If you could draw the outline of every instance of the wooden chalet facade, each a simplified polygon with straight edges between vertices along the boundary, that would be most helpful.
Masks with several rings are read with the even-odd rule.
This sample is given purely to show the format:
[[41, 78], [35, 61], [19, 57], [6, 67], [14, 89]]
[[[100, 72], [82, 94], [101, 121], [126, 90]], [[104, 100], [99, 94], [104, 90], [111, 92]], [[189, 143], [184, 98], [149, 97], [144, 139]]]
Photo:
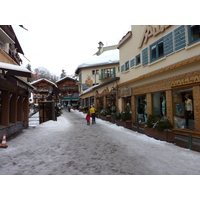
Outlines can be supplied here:
[[44, 78], [40, 78], [42, 79], [39, 79], [31, 83], [31, 85], [35, 87], [36, 89], [33, 96], [34, 102], [36, 104], [38, 104], [39, 101], [46, 101], [49, 96], [53, 94], [53, 92], [57, 86], [56, 84]]
[[15, 34], [12, 26], [6, 25], [0, 25], [0, 139], [5, 133], [9, 137], [23, 129], [28, 127], [29, 111], [29, 101], [30, 93], [34, 91], [34, 87], [29, 84], [26, 80], [28, 77], [31, 77], [31, 72], [23, 66], [20, 66], [21, 60], [18, 53], [24, 54]]
[[65, 77], [56, 82], [57, 85], [60, 90], [60, 96], [62, 103], [63, 104], [67, 104], [68, 102], [72, 104], [76, 104], [78, 102], [79, 98], [78, 86], [76, 84], [74, 79], [69, 77]]

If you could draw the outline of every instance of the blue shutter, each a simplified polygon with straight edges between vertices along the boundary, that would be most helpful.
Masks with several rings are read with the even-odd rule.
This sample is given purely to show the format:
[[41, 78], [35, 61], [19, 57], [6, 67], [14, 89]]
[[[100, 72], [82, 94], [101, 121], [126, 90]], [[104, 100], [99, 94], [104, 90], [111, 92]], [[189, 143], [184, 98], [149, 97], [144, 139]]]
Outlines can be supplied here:
[[148, 65], [148, 47], [142, 50], [142, 65], [144, 66]]
[[125, 65], [123, 65], [125, 64], [121, 65], [121, 72], [124, 72], [124, 69]]
[[174, 30], [175, 44], [175, 51], [177, 51], [185, 47], [186, 45], [185, 29], [184, 25], [181, 25], [181, 26]]
[[130, 67], [133, 68], [135, 64], [134, 63], [135, 58], [134, 60], [134, 58], [130, 60]]
[[116, 77], [116, 70], [114, 66], [113, 71], [112, 77]]
[[168, 34], [164, 36], [164, 52], [165, 56], [166, 56], [174, 52], [173, 41], [173, 33], [171, 32], [169, 33]]

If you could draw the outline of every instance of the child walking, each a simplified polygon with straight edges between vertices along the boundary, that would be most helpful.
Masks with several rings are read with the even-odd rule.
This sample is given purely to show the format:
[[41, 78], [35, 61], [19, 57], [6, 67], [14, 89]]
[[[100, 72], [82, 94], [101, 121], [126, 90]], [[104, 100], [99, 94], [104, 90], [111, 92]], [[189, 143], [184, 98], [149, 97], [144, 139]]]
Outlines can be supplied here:
[[88, 125], [90, 125], [90, 118], [91, 116], [89, 110], [86, 116], [87, 124]]

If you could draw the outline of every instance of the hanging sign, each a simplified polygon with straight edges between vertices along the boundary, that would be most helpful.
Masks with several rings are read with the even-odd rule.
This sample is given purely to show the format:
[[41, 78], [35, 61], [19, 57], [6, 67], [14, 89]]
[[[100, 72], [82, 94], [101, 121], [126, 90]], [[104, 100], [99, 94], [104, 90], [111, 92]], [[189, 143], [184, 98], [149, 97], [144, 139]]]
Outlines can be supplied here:
[[127, 97], [132, 95], [132, 88], [125, 88], [121, 90], [121, 97]]

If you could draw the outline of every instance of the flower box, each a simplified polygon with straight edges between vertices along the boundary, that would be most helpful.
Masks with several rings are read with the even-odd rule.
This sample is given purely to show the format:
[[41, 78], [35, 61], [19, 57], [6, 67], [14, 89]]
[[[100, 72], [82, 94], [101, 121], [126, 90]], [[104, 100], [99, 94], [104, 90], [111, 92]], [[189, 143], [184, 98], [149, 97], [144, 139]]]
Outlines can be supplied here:
[[116, 121], [116, 125], [120, 126], [124, 126], [122, 127], [130, 129], [132, 128], [132, 121], [130, 120], [123, 121], [119, 120], [114, 120]]
[[154, 129], [152, 128], [144, 127], [144, 134], [150, 137], [152, 137], [159, 140], [164, 141], [170, 142], [174, 142], [174, 132], [172, 131], [161, 131], [163, 132]]

